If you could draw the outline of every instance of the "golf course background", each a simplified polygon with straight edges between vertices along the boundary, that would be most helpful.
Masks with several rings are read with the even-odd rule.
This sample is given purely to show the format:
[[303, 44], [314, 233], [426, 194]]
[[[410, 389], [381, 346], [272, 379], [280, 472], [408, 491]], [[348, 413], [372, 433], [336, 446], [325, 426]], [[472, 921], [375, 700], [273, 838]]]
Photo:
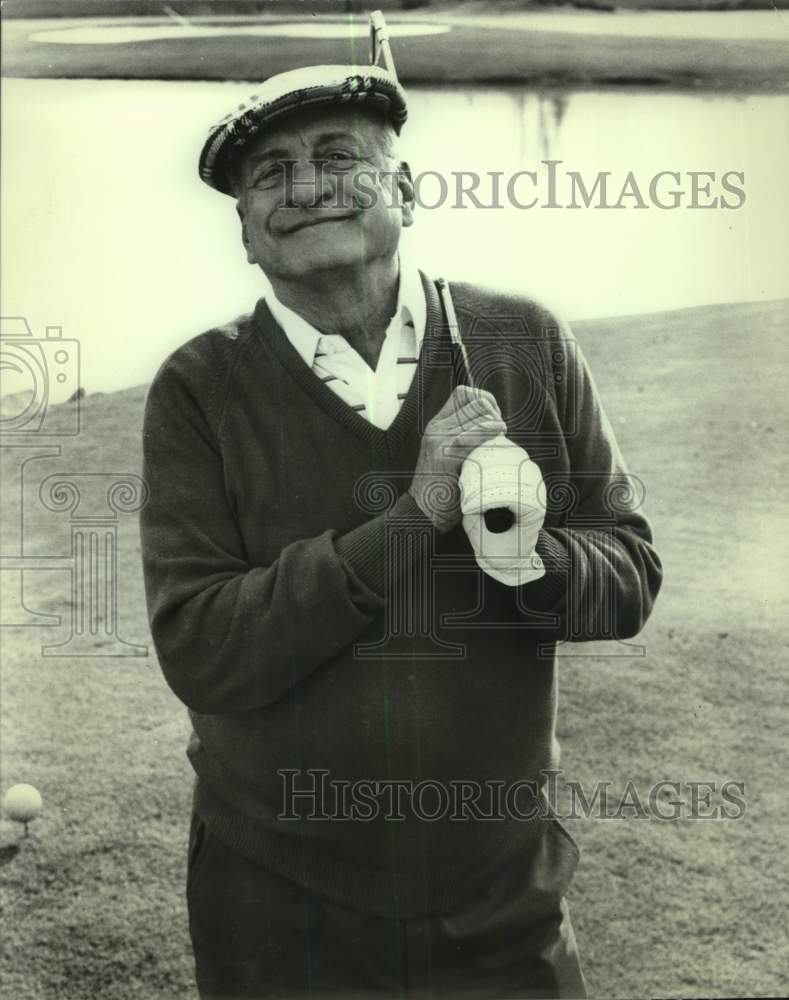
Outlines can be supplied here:
[[[583, 646], [562, 661], [559, 724], [564, 776], [590, 789], [596, 781], [611, 781], [614, 798], [632, 780], [643, 795], [659, 780], [745, 781], [746, 813], [740, 820], [587, 819], [565, 821], [584, 853], [569, 899], [593, 995], [600, 997], [778, 997], [786, 984], [787, 950], [784, 927], [789, 881], [785, 795], [789, 687], [784, 664], [788, 637], [785, 582], [789, 551], [785, 498], [789, 483], [783, 445], [789, 425], [789, 403], [783, 384], [789, 302], [717, 306], [576, 324], [631, 470], [647, 484], [647, 506], [665, 566], [665, 585], [652, 618], [638, 641], [646, 647], [640, 659], [619, 655], [616, 648]], [[4, 887], [3, 986], [6, 996], [24, 1000], [101, 998], [175, 1000], [194, 996], [183, 887], [191, 776], [184, 752], [188, 729], [186, 713], [166, 687], [154, 656], [132, 657], [41, 658], [41, 645], [66, 636], [68, 574], [45, 571], [25, 574], [28, 607], [64, 617], [62, 629], [3, 629], [2, 787], [24, 780], [41, 789], [45, 808], [26, 841], [6, 820], [0, 826], [0, 875]], [[62, 456], [40, 459], [24, 498], [28, 554], [62, 554], [68, 551], [67, 516], [42, 511], [37, 483], [54, 470], [138, 472], [145, 386], [83, 399], [81, 434], [61, 441]], [[119, 632], [129, 642], [148, 642], [135, 514], [119, 519]], [[17, 535], [19, 456], [7, 447], [3, 449], [4, 539], [6, 552]], [[74, 404], [62, 404], [54, 418], [68, 425]]]
[[[413, 17], [456, 16], [452, 33], [397, 43], [396, 57], [420, 82], [409, 125], [420, 169], [501, 168], [504, 149], [517, 165], [554, 155], [586, 170], [738, 170], [747, 173], [748, 204], [734, 212], [497, 213], [423, 212], [411, 232], [430, 273], [488, 282], [502, 275], [569, 311], [631, 470], [643, 483], [666, 581], [635, 658], [613, 644], [562, 650], [558, 728], [564, 776], [590, 790], [609, 781], [614, 802], [631, 781], [643, 796], [659, 781], [744, 782], [746, 811], [739, 820], [577, 819], [565, 823], [583, 851], [569, 902], [592, 995], [598, 997], [767, 997], [785, 994], [789, 959], [784, 920], [789, 903], [786, 733], [789, 726], [787, 567], [789, 563], [787, 337], [789, 333], [787, 75], [788, 52], [777, 9], [774, 35], [665, 38], [617, 36], [624, 19], [611, 14], [611, 34], [537, 30], [516, 15], [520, 4], [481, 2], [433, 5]], [[262, 75], [261, 51], [282, 60], [329, 58], [326, 40], [248, 38], [242, 52], [236, 36], [212, 39], [213, 64], [200, 67], [204, 43], [94, 46], [31, 41], [31, 25], [6, 21], [4, 47], [3, 84], [3, 314], [25, 315], [39, 341], [50, 323], [81, 343], [83, 400], [50, 407], [46, 432], [1, 450], [2, 556], [58, 559], [70, 554], [69, 512], [46, 509], [39, 487], [48, 475], [139, 475], [141, 422], [147, 384], [161, 358], [180, 341], [251, 306], [260, 284], [243, 260], [233, 206], [197, 181], [194, 160], [208, 121], [249, 88], [242, 83], [189, 82], [195, 72], [239, 79]], [[0, 792], [21, 781], [38, 787], [45, 807], [25, 840], [20, 827], [0, 818], [0, 993], [11, 1000], [183, 1000], [195, 997], [183, 890], [192, 775], [184, 753], [189, 727], [185, 710], [164, 684], [147, 631], [136, 513], [118, 514], [118, 633], [147, 656], [109, 656], [106, 636], [82, 658], [42, 656], [42, 646], [66, 640], [76, 597], [64, 568], [1, 572]], [[120, 68], [160, 68], [164, 58], [178, 82], [39, 78], [48, 75], [122, 75]], [[21, 604], [52, 619], [48, 627], [7, 625]], [[657, 86], [605, 89], [611, 79], [645, 79]], [[480, 23], [499, 7], [510, 17], [480, 34]], [[449, 86], [451, 66], [474, 84]], [[3, 416], [23, 400], [3, 399]], [[184, 14], [200, 5], [173, 3]]]

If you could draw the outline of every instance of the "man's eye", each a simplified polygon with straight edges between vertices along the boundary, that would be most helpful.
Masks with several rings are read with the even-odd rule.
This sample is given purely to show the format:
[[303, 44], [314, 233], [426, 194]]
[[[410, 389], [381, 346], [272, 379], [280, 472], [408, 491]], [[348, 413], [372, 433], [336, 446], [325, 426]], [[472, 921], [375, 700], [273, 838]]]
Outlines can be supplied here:
[[326, 153], [323, 159], [331, 163], [341, 165], [354, 163], [358, 158], [353, 152], [341, 149], [336, 149]]
[[253, 181], [253, 186], [257, 188], [274, 186], [280, 182], [283, 176], [283, 165], [280, 163], [275, 163], [260, 169], [254, 174]]

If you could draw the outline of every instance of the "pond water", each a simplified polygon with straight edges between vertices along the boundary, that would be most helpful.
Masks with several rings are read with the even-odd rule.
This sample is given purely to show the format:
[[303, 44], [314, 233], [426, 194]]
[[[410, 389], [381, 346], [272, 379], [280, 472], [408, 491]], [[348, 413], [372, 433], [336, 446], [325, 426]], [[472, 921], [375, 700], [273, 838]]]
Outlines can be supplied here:
[[[549, 302], [571, 319], [646, 312], [709, 303], [768, 299], [789, 296], [789, 95], [731, 96], [657, 90], [535, 90], [515, 87], [410, 89], [411, 118], [403, 134], [405, 151], [420, 182], [421, 207], [405, 243], [429, 273], [523, 290]], [[81, 343], [83, 385], [92, 393], [147, 382], [164, 356], [187, 337], [249, 309], [260, 293], [260, 281], [242, 253], [233, 202], [205, 187], [196, 177], [196, 157], [208, 124], [249, 93], [250, 85], [183, 82], [8, 79], [3, 84], [3, 316], [25, 315], [36, 337], [54, 324]], [[477, 201], [489, 206], [499, 185], [500, 208], [477, 207], [470, 195], [456, 196], [460, 171], [478, 174]], [[546, 160], [553, 160], [557, 191], [550, 198]], [[601, 206], [599, 174], [606, 176], [608, 209]], [[575, 176], [593, 196], [586, 208]], [[434, 208], [442, 193], [440, 177], [448, 184], [443, 204]]]

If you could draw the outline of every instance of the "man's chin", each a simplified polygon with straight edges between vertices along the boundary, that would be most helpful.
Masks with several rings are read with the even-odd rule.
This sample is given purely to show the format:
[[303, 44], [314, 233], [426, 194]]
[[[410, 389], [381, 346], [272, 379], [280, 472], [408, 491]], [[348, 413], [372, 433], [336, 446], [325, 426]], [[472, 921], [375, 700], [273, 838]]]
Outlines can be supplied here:
[[[369, 249], [356, 233], [341, 238], [325, 239], [313, 238], [305, 241], [298, 249], [294, 247], [288, 256], [292, 271], [301, 275], [327, 271], [352, 269], [368, 265], [371, 259]], [[317, 226], [303, 231], [316, 237], [319, 229], [336, 230], [335, 226]]]

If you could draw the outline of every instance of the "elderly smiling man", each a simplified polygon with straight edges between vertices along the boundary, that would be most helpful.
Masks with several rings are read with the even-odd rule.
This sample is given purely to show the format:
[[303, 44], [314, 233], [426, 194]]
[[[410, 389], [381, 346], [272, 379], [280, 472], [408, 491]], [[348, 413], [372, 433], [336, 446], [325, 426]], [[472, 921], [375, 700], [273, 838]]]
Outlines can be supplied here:
[[[556, 644], [564, 640], [619, 639], [636, 634], [650, 611], [662, 576], [650, 533], [586, 366], [570, 332], [530, 299], [429, 279], [397, 252], [402, 229], [415, 220], [408, 167], [397, 160], [397, 136], [406, 117], [405, 95], [393, 77], [380, 68], [317, 67], [280, 75], [211, 131], [200, 160], [201, 178], [235, 200], [248, 259], [265, 273], [265, 292], [252, 313], [188, 341], [165, 362], [149, 390], [144, 431], [145, 474], [151, 495], [142, 517], [143, 556], [152, 635], [167, 682], [189, 709], [194, 733], [187, 752], [196, 774], [186, 890], [198, 985], [202, 997], [582, 997], [584, 986], [564, 898], [579, 856], [543, 793], [545, 774], [558, 763]], [[503, 526], [483, 524], [462, 483], [477, 447], [495, 440], [529, 469]], [[479, 544], [481, 535], [511, 538], [511, 562], [490, 560]], [[468, 353], [456, 348], [456, 316]]]

